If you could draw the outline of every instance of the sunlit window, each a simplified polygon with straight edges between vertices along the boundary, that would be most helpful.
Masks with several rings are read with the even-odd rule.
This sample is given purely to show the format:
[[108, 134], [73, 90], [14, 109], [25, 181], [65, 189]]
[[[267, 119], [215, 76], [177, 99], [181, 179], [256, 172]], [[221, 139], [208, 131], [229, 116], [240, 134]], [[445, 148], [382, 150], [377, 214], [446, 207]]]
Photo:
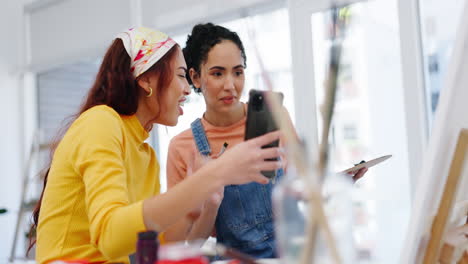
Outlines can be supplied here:
[[432, 121], [435, 112], [437, 108], [440, 93], [444, 86], [447, 71], [450, 60], [458, 26], [463, 8], [464, 1], [458, 0], [436, 1], [424, 0], [420, 0], [419, 8], [420, 7], [423, 48], [426, 80], [426, 94], [429, 113], [429, 120]]
[[[401, 106], [402, 102], [401, 64], [399, 53], [399, 36], [396, 1], [376, 1], [354, 4], [339, 11], [339, 22], [346, 24], [345, 31], [338, 32], [337, 38], [342, 41], [342, 52], [337, 82], [337, 94], [331, 134], [331, 163], [333, 171], [342, 171], [363, 160], [367, 160], [388, 154], [394, 154], [393, 158], [381, 165], [371, 168], [364, 178], [356, 182], [353, 196], [354, 214], [354, 225], [353, 234], [359, 263], [398, 263], [398, 257], [392, 252], [398, 252], [399, 246], [403, 241], [409, 216], [409, 179], [404, 158], [406, 148], [404, 135], [405, 123]], [[332, 29], [331, 11], [315, 13], [311, 15], [315, 83], [317, 104], [317, 118], [320, 131], [322, 119], [320, 108], [324, 103], [324, 88], [327, 78], [331, 44], [330, 33]], [[394, 196], [393, 192], [399, 192], [398, 198]]]
[[[294, 109], [293, 105], [294, 97], [292, 86], [291, 67], [290, 43], [288, 19], [288, 14], [286, 9], [279, 9], [274, 11], [222, 23], [219, 24], [238, 33], [245, 47], [247, 59], [247, 68], [245, 72], [246, 78], [245, 87], [240, 101], [247, 102], [250, 89], [266, 89], [264, 82], [261, 77], [261, 71], [256, 54], [254, 50], [254, 44], [258, 48], [261, 58], [272, 81], [276, 91], [281, 91], [284, 95], [284, 104], [292, 116], [294, 116]], [[184, 105], [184, 115], [180, 117], [177, 126], [173, 127], [164, 127], [160, 126], [158, 129], [159, 148], [161, 169], [161, 179], [163, 188], [166, 188], [166, 163], [169, 140], [174, 136], [190, 127], [190, 123], [197, 118], [202, 116], [205, 110], [205, 103], [202, 95], [192, 92], [188, 98], [188, 102]], [[174, 39], [184, 48], [188, 32], [174, 37]], [[254, 33], [255, 39], [249, 36], [249, 30]]]

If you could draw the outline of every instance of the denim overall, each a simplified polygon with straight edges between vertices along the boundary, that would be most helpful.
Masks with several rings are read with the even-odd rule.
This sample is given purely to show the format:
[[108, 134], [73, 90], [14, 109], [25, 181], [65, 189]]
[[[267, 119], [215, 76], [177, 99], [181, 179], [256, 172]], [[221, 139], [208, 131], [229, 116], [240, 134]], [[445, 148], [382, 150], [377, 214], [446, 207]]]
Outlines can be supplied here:
[[[271, 197], [274, 184], [270, 181], [268, 184], [264, 185], [256, 183], [252, 183], [241, 185], [233, 185], [225, 186], [224, 191], [224, 198], [219, 208], [217, 217], [215, 223], [217, 238], [217, 242], [229, 247], [234, 248], [243, 252], [256, 258], [273, 258], [277, 256], [276, 251]], [[212, 153], [200, 117], [191, 124], [192, 133], [199, 152], [203, 155], [208, 156]], [[284, 173], [281, 169], [277, 171], [277, 180]]]

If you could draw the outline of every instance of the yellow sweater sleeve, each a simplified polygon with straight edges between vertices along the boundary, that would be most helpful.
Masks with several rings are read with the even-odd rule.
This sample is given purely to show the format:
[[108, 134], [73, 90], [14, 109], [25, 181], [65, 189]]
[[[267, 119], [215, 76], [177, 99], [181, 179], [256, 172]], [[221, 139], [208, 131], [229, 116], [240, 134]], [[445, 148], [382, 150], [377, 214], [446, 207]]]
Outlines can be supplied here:
[[97, 246], [104, 256], [111, 259], [134, 253], [137, 232], [145, 230], [143, 219], [142, 201], [130, 203], [128, 195], [127, 183], [128, 179], [124, 165], [125, 155], [125, 147], [121, 120], [116, 113], [101, 111], [87, 117], [82, 123], [78, 123], [80, 133], [75, 135], [72, 154], [70, 158], [76, 172], [82, 176], [85, 188], [85, 204], [87, 211], [90, 228], [91, 243]]

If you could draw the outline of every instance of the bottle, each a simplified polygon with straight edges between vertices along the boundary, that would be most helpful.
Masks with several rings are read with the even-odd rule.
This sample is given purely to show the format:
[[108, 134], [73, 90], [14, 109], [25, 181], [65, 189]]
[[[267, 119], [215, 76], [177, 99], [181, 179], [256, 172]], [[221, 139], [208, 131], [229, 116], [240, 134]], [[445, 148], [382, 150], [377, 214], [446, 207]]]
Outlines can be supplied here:
[[158, 259], [158, 252], [159, 244], [157, 240], [157, 232], [153, 231], [142, 232], [138, 233], [138, 237], [136, 255], [136, 264], [154, 264]]
[[[279, 255], [283, 263], [300, 263], [307, 238], [308, 225], [311, 224], [309, 212], [310, 203], [308, 200], [310, 190], [303, 177], [299, 176], [294, 166], [290, 166], [285, 174], [275, 187], [273, 194], [273, 206], [276, 224], [275, 228]], [[322, 205], [330, 228], [333, 234], [339, 255], [343, 263], [355, 263], [355, 254], [352, 236], [352, 201], [351, 194], [352, 182], [349, 176], [335, 173], [327, 173], [325, 180], [320, 189], [322, 196]], [[314, 250], [313, 250], [313, 263], [334, 263], [332, 256], [325, 237], [319, 227]], [[315, 216], [313, 208], [311, 213]], [[311, 170], [309, 174], [315, 173]], [[315, 175], [308, 175], [309, 178]]]

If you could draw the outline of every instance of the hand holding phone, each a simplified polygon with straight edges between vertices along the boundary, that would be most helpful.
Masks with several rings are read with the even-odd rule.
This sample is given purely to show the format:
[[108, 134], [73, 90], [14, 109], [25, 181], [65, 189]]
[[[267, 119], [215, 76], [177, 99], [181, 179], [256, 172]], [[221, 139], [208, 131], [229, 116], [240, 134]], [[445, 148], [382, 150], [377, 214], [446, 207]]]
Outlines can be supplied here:
[[[251, 90], [249, 94], [249, 99], [247, 111], [247, 115], [245, 135], [244, 139], [246, 140], [260, 136], [273, 131], [278, 130], [278, 126], [274, 120], [270, 109], [265, 99], [266, 93], [271, 93], [266, 96], [278, 96], [282, 104], [283, 97], [282, 93], [256, 90]], [[263, 175], [269, 178], [274, 178], [276, 175], [276, 171], [262, 171]], [[279, 141], [275, 141], [271, 143], [263, 146], [261, 148], [275, 147], [279, 147]], [[270, 160], [279, 160], [277, 159], [267, 159]]]

